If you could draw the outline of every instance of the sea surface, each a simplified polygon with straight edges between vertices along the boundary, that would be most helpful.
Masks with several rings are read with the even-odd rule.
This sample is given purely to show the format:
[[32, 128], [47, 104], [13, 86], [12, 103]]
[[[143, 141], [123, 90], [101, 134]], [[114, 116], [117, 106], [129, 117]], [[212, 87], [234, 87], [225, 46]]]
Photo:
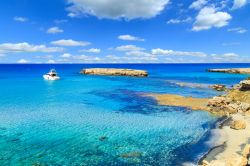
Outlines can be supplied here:
[[[154, 99], [144, 96], [149, 93], [167, 93], [198, 97], [211, 97], [222, 93], [205, 87], [211, 84], [225, 84], [229, 87], [248, 76], [244, 75], [205, 72], [209, 68], [249, 67], [250, 64], [112, 64], [104, 64], [50, 65], [7, 65], [0, 65], [0, 166], [30, 166], [34, 165], [55, 166], [78, 166], [82, 165], [95, 166], [107, 166], [111, 165], [118, 166], [137, 165], [170, 166], [180, 165], [185, 162], [196, 163], [199, 158], [211, 148], [207, 143], [211, 134], [209, 133], [219, 119], [204, 111], [192, 111], [188, 108], [164, 106], [158, 105]], [[81, 69], [92, 67], [145, 69], [149, 72], [149, 77], [145, 78], [83, 75], [78, 74]], [[54, 67], [62, 79], [58, 81], [46, 81], [41, 76]], [[178, 83], [190, 83], [180, 87]], [[192, 85], [202, 84], [202, 87]]]

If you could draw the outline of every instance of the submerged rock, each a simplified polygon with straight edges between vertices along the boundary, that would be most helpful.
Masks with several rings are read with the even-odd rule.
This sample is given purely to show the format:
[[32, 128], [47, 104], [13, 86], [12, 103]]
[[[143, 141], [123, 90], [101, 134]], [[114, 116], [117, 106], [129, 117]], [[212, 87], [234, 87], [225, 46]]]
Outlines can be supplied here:
[[142, 152], [130, 152], [128, 153], [124, 153], [119, 155], [120, 157], [125, 158], [137, 158], [142, 156]]
[[109, 138], [106, 136], [102, 136], [98, 139], [101, 141], [103, 141], [107, 139]]
[[245, 129], [246, 127], [246, 122], [242, 120], [236, 120], [234, 121], [233, 121], [230, 127], [231, 128], [237, 130]]
[[148, 75], [147, 71], [141, 70], [125, 69], [106, 68], [90, 68], [88, 69], [84, 69], [80, 71], [81, 74], [96, 75], [103, 75], [120, 76], [126, 76], [143, 77], [147, 77]]

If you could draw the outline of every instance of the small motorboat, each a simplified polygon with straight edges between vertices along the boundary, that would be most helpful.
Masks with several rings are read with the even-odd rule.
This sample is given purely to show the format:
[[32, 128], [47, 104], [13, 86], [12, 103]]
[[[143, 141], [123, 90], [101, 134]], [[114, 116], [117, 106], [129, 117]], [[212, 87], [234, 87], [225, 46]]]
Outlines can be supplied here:
[[60, 78], [57, 73], [55, 69], [52, 69], [49, 71], [50, 72], [44, 75], [43, 76], [44, 79], [47, 80], [59, 80]]

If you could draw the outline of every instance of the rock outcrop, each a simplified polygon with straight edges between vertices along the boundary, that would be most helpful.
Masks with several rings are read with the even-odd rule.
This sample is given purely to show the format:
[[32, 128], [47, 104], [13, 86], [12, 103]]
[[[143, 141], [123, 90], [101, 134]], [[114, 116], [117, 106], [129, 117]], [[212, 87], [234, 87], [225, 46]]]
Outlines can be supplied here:
[[103, 75], [120, 76], [125, 76], [142, 77], [147, 77], [148, 75], [147, 71], [141, 70], [125, 69], [106, 68], [90, 68], [88, 69], [84, 69], [80, 71], [81, 74], [96, 75]]
[[250, 80], [244, 80], [240, 82], [239, 86], [239, 90], [244, 91], [250, 91]]
[[229, 69], [208, 69], [209, 72], [219, 72], [226, 73], [241, 74], [250, 74], [250, 68], [233, 68]]
[[226, 86], [224, 85], [218, 84], [214, 84], [216, 85], [210, 85], [209, 87], [217, 91], [225, 91], [226, 90]]
[[234, 120], [230, 126], [230, 128], [237, 130], [241, 130], [246, 128], [246, 122], [242, 120], [235, 120], [235, 122]]

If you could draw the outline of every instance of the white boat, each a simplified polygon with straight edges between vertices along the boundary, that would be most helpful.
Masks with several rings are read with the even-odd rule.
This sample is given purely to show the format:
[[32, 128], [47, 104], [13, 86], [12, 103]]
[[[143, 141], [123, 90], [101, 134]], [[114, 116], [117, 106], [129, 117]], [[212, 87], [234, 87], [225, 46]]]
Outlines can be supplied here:
[[60, 78], [57, 73], [55, 69], [52, 69], [49, 71], [50, 72], [44, 75], [43, 76], [44, 79], [49, 80], [59, 80]]

